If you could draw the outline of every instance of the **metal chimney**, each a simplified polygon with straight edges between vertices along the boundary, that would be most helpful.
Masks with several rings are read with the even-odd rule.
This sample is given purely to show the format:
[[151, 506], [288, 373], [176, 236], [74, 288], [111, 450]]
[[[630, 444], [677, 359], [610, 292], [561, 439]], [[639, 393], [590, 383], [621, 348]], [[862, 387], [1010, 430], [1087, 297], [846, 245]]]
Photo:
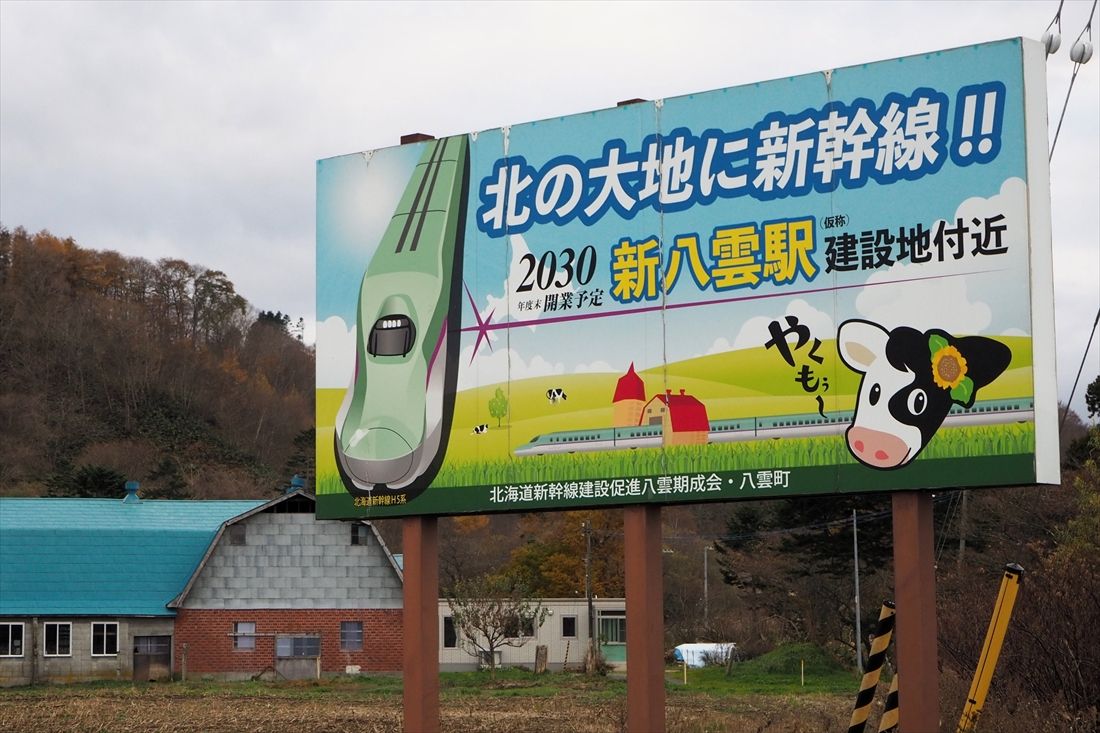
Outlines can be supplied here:
[[139, 482], [135, 481], [127, 481], [125, 484], [125, 489], [126, 493], [122, 503], [131, 504], [141, 503], [138, 493], [140, 486]]

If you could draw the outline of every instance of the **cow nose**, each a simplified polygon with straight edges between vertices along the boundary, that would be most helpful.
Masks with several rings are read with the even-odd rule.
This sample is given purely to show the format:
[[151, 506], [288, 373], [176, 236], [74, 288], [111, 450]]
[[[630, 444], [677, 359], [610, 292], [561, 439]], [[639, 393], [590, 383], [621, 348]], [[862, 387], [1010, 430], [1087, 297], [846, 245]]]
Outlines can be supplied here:
[[862, 463], [877, 468], [892, 468], [902, 465], [907, 459], [911, 451], [908, 445], [898, 436], [885, 432], [857, 426], [852, 426], [847, 433], [847, 441], [852, 450], [854, 456]]

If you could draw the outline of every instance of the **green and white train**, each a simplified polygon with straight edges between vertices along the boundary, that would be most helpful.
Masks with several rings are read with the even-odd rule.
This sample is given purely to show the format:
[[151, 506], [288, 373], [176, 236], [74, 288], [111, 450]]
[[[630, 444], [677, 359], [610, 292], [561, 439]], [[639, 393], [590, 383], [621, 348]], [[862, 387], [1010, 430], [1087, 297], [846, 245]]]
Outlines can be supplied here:
[[413, 495], [426, 488], [440, 466], [453, 413], [461, 300], [461, 272], [468, 184], [469, 150], [465, 135], [428, 142], [361, 282], [357, 313], [358, 341], [353, 379], [337, 414], [334, 445], [337, 466], [348, 490], [355, 495], [394, 490]]
[[[830, 435], [842, 435], [852, 422], [854, 411], [846, 411], [824, 417], [816, 412], [768, 417], [709, 421], [708, 443], [716, 443], [785, 438], [799, 438]], [[661, 447], [663, 443], [663, 430], [661, 424], [555, 432], [533, 436], [531, 440], [515, 449], [514, 454], [519, 456]], [[1034, 405], [1031, 397], [977, 402], [970, 408], [954, 405], [943, 423], [948, 427], [1026, 422], [1034, 420]]]

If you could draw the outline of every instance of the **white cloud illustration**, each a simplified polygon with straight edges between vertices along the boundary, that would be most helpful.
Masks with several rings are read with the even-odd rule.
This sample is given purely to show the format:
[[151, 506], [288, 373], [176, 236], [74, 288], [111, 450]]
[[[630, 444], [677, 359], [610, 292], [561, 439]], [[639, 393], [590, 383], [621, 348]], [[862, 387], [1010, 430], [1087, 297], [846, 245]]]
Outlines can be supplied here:
[[[992, 288], [988, 284], [979, 290], [969, 276], [958, 276], [961, 262], [948, 258], [943, 262], [895, 264], [892, 268], [872, 274], [867, 281], [868, 287], [862, 290], [856, 300], [856, 308], [860, 315], [887, 328], [905, 325], [924, 330], [939, 328], [958, 334], [976, 334], [988, 329], [993, 319], [992, 308], [983, 298], [1005, 303], [1006, 295], [999, 283]], [[1008, 249], [1004, 254], [985, 255], [980, 265], [985, 270], [1027, 268], [1027, 186], [1020, 178], [1009, 178], [1002, 184], [999, 194], [989, 198], [974, 197], [964, 200], [957, 208], [955, 217], [971, 228], [975, 219], [980, 221], [1000, 215], [1005, 218], [998, 224], [1006, 226], [1001, 243]], [[974, 261], [970, 253], [974, 242], [967, 237], [965, 261], [969, 266]], [[1025, 304], [1029, 294], [1022, 292], [1018, 296]], [[935, 231], [939, 222], [934, 222], [930, 230]], [[909, 279], [913, 282], [896, 282]]]
[[551, 363], [538, 354], [527, 361], [514, 349], [498, 349], [490, 352], [483, 342], [478, 354], [471, 365], [472, 345], [462, 349], [459, 358], [458, 391], [506, 381], [516, 381], [529, 378], [556, 375], [566, 373], [563, 363]]
[[318, 388], [348, 388], [353, 375], [357, 337], [357, 328], [353, 325], [349, 329], [341, 317], [333, 316], [317, 324], [316, 369], [316, 382]]
[[616, 369], [608, 363], [600, 360], [587, 364], [579, 364], [573, 369], [574, 373], [621, 373], [627, 371], [624, 369]]
[[[792, 316], [797, 318], [799, 324], [808, 327], [813, 337], [824, 340], [835, 337], [835, 329], [832, 315], [815, 308], [801, 298], [789, 302], [784, 312], [775, 316], [758, 316], [745, 322], [735, 338], [732, 345], [725, 349], [720, 349], [721, 343], [726, 341], [722, 338], [717, 339], [708, 350], [708, 354], [717, 353], [721, 350], [737, 350], [763, 346], [771, 337], [768, 327], [769, 323], [778, 320], [785, 329], [784, 316]], [[793, 333], [788, 336], [788, 342], [797, 338], [797, 334]]]

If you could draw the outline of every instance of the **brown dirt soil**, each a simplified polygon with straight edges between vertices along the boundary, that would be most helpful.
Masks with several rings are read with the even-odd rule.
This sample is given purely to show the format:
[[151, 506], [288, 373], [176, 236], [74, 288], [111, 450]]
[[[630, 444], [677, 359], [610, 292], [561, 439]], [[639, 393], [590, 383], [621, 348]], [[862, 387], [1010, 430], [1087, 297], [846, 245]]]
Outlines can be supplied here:
[[[320, 694], [300, 697], [235, 695], [228, 693], [200, 696], [179, 694], [168, 688], [148, 687], [98, 689], [60, 688], [0, 691], [0, 729], [14, 733], [290, 733], [388, 733], [401, 731], [402, 716], [399, 696], [364, 696], [358, 699]], [[468, 695], [441, 699], [442, 730], [446, 733], [617, 733], [625, 729], [625, 700], [619, 697], [597, 699], [565, 692], [549, 696], [510, 696]], [[838, 696], [742, 696], [726, 699], [679, 694], [667, 696], [666, 717], [668, 733], [814, 733], [846, 730], [851, 701]]]

